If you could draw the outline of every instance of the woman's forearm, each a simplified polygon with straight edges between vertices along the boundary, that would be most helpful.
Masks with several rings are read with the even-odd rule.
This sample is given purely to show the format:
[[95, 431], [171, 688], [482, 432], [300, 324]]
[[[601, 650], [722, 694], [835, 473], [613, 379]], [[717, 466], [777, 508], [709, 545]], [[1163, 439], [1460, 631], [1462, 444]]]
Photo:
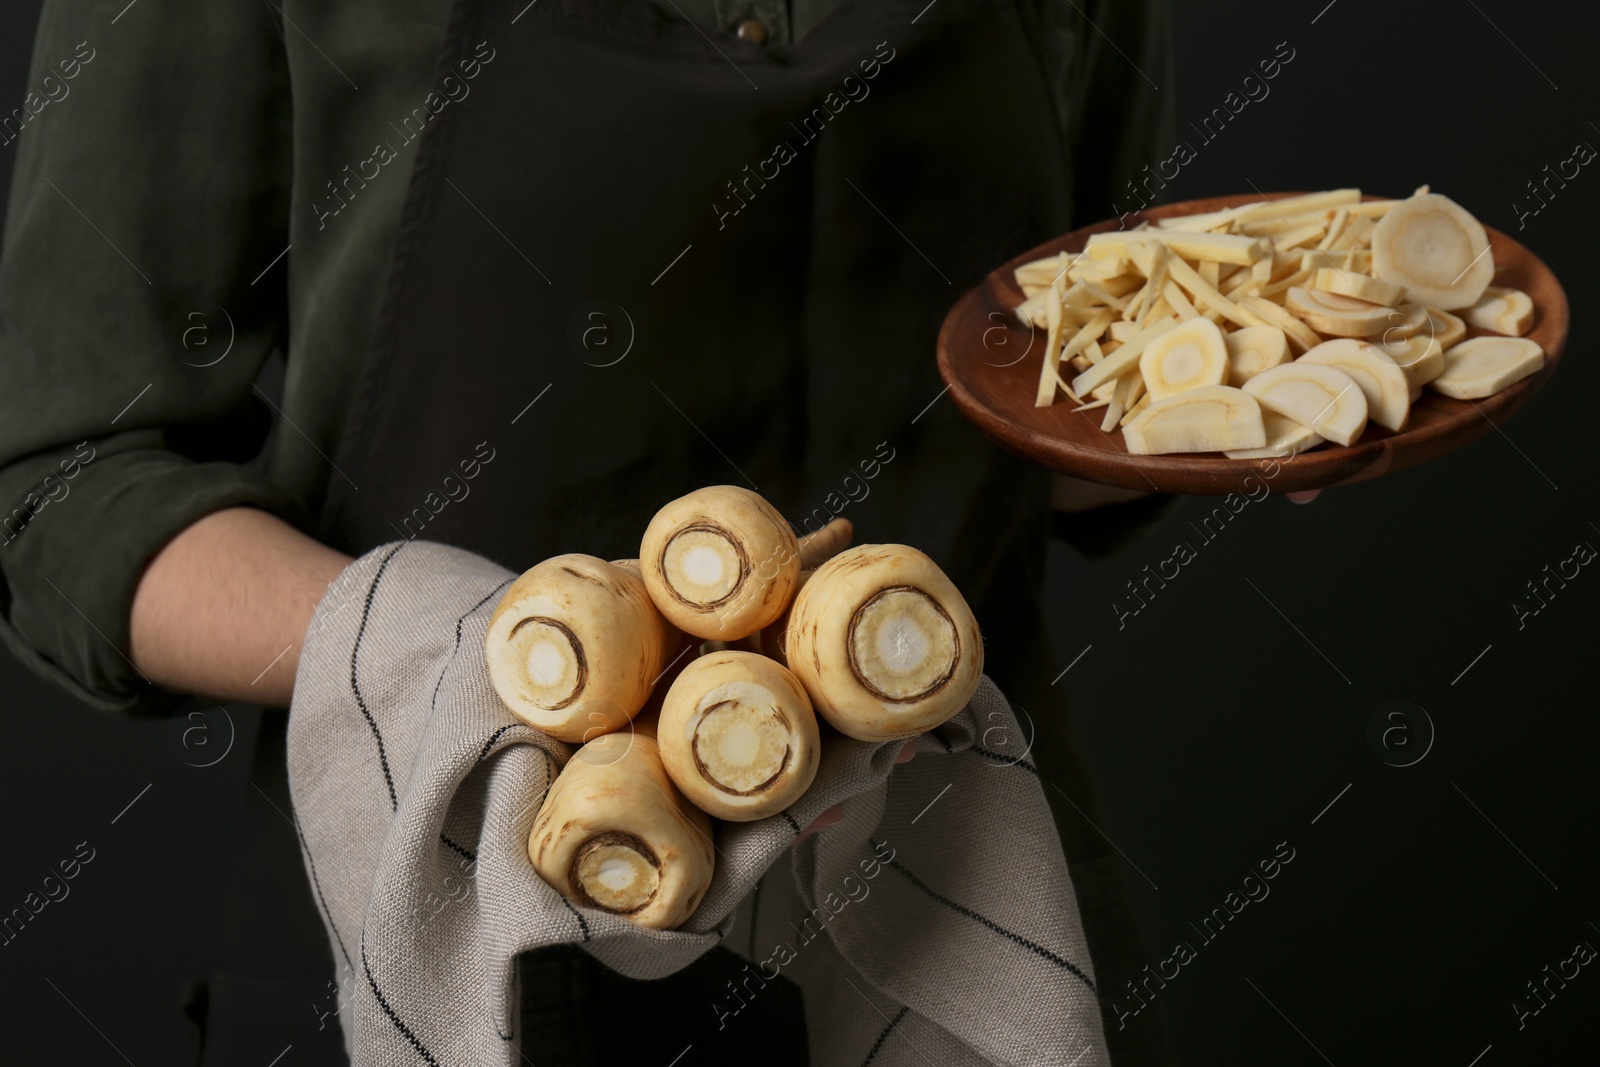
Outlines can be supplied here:
[[138, 585], [132, 607], [130, 641], [133, 662], [147, 679], [164, 687], [211, 697], [279, 706], [289, 705], [301, 649], [312, 615], [330, 582], [351, 562], [350, 558], [311, 539], [278, 518], [250, 507], [215, 512], [187, 528], [151, 559]]

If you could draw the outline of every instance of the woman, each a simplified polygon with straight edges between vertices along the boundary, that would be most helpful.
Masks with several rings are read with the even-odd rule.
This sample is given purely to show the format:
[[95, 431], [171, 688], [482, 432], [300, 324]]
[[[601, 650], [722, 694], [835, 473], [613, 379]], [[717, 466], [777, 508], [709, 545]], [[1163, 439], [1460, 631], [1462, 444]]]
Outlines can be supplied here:
[[[5, 639], [20, 657], [98, 707], [126, 714], [161, 712], [181, 692], [288, 706], [305, 629], [322, 592], [353, 556], [392, 539], [444, 540], [518, 569], [561, 550], [627, 557], [654, 508], [680, 492], [718, 482], [755, 486], [804, 531], [844, 512], [868, 540], [912, 542], [932, 554], [970, 598], [987, 635], [989, 673], [1040, 727], [1034, 757], [1071, 796], [1052, 796], [1097, 968], [1113, 982], [1137, 955], [1110, 848], [1083, 820], [1094, 808], [1055, 695], [1038, 596], [1052, 516], [1047, 475], [991, 448], [943, 400], [931, 353], [943, 311], [989, 268], [1046, 237], [1110, 213], [1118, 184], [1163, 151], [1169, 59], [1163, 5], [1033, 0], [789, 0], [539, 0], [507, 6], [480, 0], [219, 5], [46, 3], [31, 80], [71, 78], [71, 91], [18, 127], [16, 182], [0, 279], [0, 496], [7, 510]], [[260, 824], [211, 993], [206, 1062], [313, 1043], [306, 990], [323, 1003], [332, 959], [285, 822]], [[572, 1022], [623, 982], [582, 954], [545, 953], [528, 961], [526, 1054], [581, 1057]], [[257, 780], [285, 811], [281, 717], [267, 717], [258, 746]], [[1149, 1062], [1159, 1027], [1107, 1031], [1112, 1053]], [[295, 894], [261, 892], [261, 866], [297, 877]], [[68, 499], [53, 492], [66, 455], [79, 456]]]

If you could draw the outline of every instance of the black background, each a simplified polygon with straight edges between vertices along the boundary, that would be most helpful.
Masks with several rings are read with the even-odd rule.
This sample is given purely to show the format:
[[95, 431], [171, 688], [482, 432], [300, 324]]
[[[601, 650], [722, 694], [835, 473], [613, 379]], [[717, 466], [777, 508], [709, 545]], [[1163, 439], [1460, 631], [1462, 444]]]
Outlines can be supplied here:
[[[1053, 645], [1103, 801], [1103, 830], [1128, 859], [1125, 873], [1153, 965], [1184, 940], [1199, 953], [1158, 995], [1182, 1064], [1468, 1063], [1595, 1062], [1600, 971], [1588, 966], [1520, 1030], [1510, 1002], [1582, 940], [1600, 948], [1600, 889], [1595, 860], [1595, 621], [1600, 575], [1588, 566], [1520, 629], [1510, 604], [1582, 542], [1600, 547], [1592, 439], [1600, 382], [1590, 360], [1599, 169], [1587, 167], [1519, 230], [1514, 201], [1533, 206], [1524, 185], [1568, 157], [1579, 140], [1600, 146], [1592, 26], [1565, 9], [1488, 0], [1422, 4], [1210, 0], [1176, 5], [1177, 77], [1179, 132], [1198, 150], [1164, 198], [1349, 185], [1398, 196], [1425, 182], [1530, 246], [1561, 276], [1574, 307], [1573, 331], [1559, 378], [1506, 429], [1417, 471], [1329, 492], [1308, 508], [1271, 498], [1251, 505], [1204, 547], [1190, 527], [1214, 502], [1184, 501], [1132, 549], [1093, 564], [1055, 545], [1047, 590]], [[249, 806], [268, 803], [247, 781], [254, 711], [228, 709], [241, 740], [218, 763], [231, 731], [219, 713], [182, 746], [171, 724], [121, 722], [77, 705], [8, 658], [0, 659], [1, 807], [8, 822], [0, 910], [9, 912], [84, 840], [96, 851], [70, 889], [0, 951], [0, 1000], [9, 1051], [33, 1045], [60, 1063], [188, 1063], [196, 1038], [176, 1007], [184, 981], [209, 971], [207, 948], [232, 830]], [[1425, 757], [1409, 768], [1385, 765], [1367, 739], [1372, 713], [1393, 699], [1425, 707], [1437, 734]], [[1191, 929], [1282, 841], [1296, 851], [1262, 902], [1251, 904], [1209, 945]], [[0, 112], [24, 97], [36, 0], [10, 0], [0, 11]], [[1211, 144], [1188, 130], [1286, 40], [1295, 59]], [[1185, 539], [1199, 556], [1120, 630], [1111, 601]], [[15, 146], [0, 149], [0, 183], [8, 184]], [[1130, 975], [1099, 976], [1113, 996]]]

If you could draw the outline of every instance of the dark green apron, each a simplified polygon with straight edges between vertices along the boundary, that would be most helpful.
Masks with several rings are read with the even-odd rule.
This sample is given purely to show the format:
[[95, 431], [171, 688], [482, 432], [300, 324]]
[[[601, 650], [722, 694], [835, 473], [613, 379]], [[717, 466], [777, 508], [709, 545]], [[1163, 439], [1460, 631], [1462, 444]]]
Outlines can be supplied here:
[[[419, 153], [380, 326], [338, 454], [321, 536], [352, 554], [404, 536], [456, 544], [519, 570], [557, 552], [632, 557], [651, 514], [669, 499], [706, 484], [742, 484], [763, 493], [803, 532], [844, 513], [865, 541], [912, 543], [938, 559], [973, 604], [986, 636], [989, 673], [1040, 727], [1033, 759], [1086, 813], [1094, 811], [1061, 708], [1046, 696], [1053, 674], [1039, 602], [1048, 529], [1044, 473], [995, 450], [950, 407], [934, 365], [934, 338], [946, 308], [993, 265], [1069, 226], [1070, 181], [1028, 2], [845, 0], [800, 43], [780, 53], [664, 17], [650, 0], [543, 0], [495, 5], [459, 0], [441, 74], [488, 55], [466, 98], [429, 126]], [[584, 956], [553, 954], [529, 962], [541, 974], [524, 991], [527, 1056], [608, 1062], [635, 1039], [662, 1053], [681, 1012], [643, 1026], [636, 1006], [677, 996], [631, 994], [627, 1029], [605, 1024], [618, 980]], [[1133, 948], [1108, 845], [1063, 803], [1060, 821], [1097, 967], [1114, 980]], [[546, 984], [556, 973], [596, 989], [596, 1024]], [[753, 1028], [741, 1039], [804, 1056], [796, 996], [782, 1041]], [[600, 1034], [601, 1048], [573, 1051], [574, 1027]], [[688, 973], [655, 988], [699, 981], [709, 995], [721, 982]]]

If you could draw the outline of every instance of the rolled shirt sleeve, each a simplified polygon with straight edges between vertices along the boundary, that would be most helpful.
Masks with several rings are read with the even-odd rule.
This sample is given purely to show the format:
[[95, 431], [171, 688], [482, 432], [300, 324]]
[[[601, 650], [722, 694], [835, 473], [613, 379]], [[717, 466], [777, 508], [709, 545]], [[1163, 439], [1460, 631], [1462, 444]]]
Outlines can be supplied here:
[[4, 130], [17, 159], [0, 268], [0, 634], [19, 659], [103, 710], [138, 713], [158, 710], [172, 699], [141, 678], [128, 657], [129, 611], [143, 565], [173, 536], [213, 510], [247, 504], [304, 522], [296, 498], [244, 465], [264, 443], [271, 414], [252, 384], [284, 329], [287, 264], [266, 269], [286, 247], [290, 174], [289, 77], [279, 28], [268, 5], [170, 1], [117, 11], [121, 4], [48, 2], [43, 10], [30, 75], [30, 118]]

